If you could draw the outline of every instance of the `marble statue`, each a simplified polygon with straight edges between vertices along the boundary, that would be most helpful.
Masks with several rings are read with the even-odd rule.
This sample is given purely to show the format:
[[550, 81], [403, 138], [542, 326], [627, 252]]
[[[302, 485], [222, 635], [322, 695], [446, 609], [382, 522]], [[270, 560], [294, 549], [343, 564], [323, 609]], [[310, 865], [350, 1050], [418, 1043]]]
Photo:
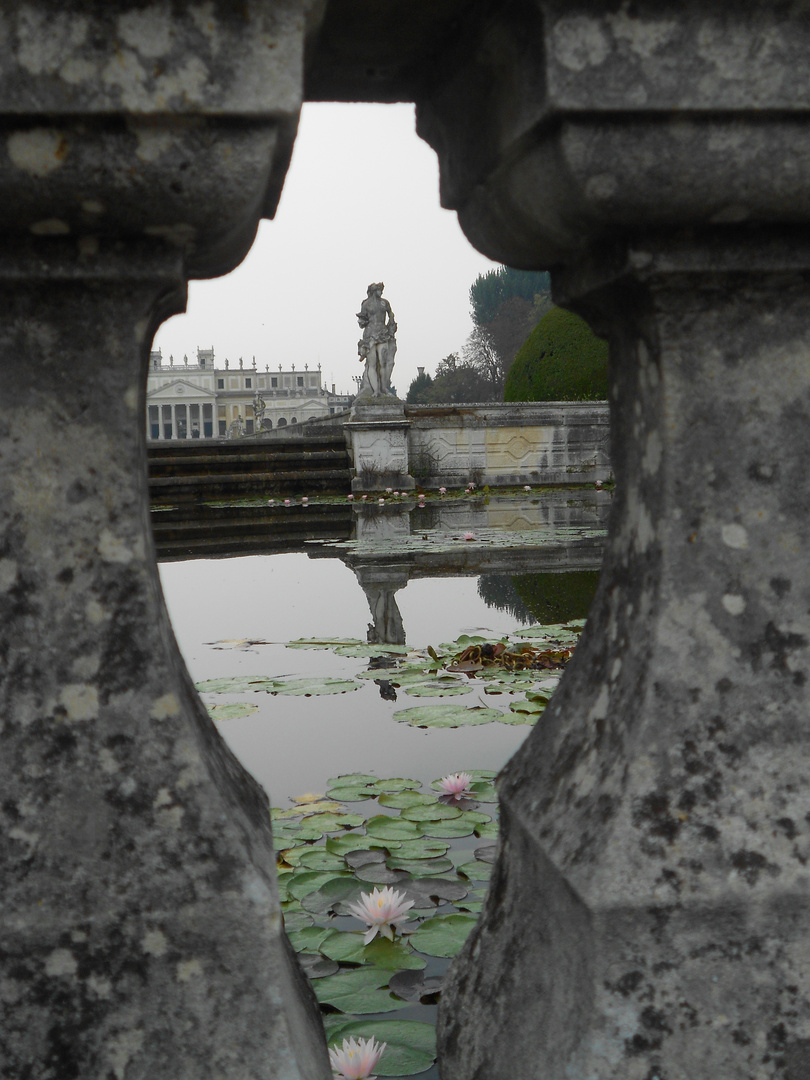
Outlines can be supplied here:
[[391, 377], [396, 349], [396, 333], [397, 327], [391, 307], [387, 300], [381, 297], [385, 285], [381, 282], [368, 285], [367, 295], [357, 316], [358, 322], [363, 331], [363, 336], [358, 343], [358, 354], [361, 361], [365, 360], [366, 365], [358, 394], [358, 399], [396, 396], [391, 387]]
[[255, 423], [255, 431], [261, 431], [266, 410], [266, 402], [259, 392], [257, 391], [252, 403]]

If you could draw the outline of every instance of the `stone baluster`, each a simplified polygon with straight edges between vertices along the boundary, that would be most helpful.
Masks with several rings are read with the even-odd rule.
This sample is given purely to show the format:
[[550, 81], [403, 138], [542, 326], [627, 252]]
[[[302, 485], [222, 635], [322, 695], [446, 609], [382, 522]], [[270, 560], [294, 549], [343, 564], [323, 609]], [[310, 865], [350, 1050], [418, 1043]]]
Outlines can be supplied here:
[[266, 796], [227, 750], [193, 689], [174, 640], [163, 603], [150, 531], [143, 422], [149, 345], [160, 319], [183, 308], [186, 276], [224, 272], [243, 256], [262, 211], [271, 214], [284, 172], [299, 107], [305, 3], [238, 5], [67, 5], [55, 14], [50, 3], [7, 4], [3, 12], [0, 163], [0, 355], [3, 359], [0, 436], [0, 1074], [64, 1080], [74, 1077], [276, 1077], [327, 1080], [330, 1073], [317, 1004], [283, 933]]
[[552, 267], [556, 298], [586, 316], [611, 342], [612, 456], [618, 482], [606, 560], [587, 629], [554, 701], [501, 778], [502, 846], [482, 920], [454, 967], [440, 1007], [440, 1059], [445, 1080], [715, 1080], [719, 1077], [810, 1078], [810, 814], [807, 680], [810, 638], [808, 433], [810, 429], [810, 193], [807, 56], [810, 22], [804, 10], [720, 2], [688, 6], [653, 0], [619, 6], [599, 0], [495, 7], [467, 33], [419, 104], [419, 127], [440, 153], [444, 196], [478, 247], [513, 266]]

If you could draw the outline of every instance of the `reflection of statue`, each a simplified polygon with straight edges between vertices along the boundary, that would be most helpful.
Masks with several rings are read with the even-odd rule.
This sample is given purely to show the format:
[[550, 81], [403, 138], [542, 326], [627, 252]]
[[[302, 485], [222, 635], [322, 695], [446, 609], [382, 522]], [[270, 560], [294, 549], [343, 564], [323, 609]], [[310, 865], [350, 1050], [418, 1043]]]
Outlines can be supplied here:
[[266, 405], [265, 401], [258, 391], [257, 392], [252, 402], [256, 430], [261, 430], [266, 409]]
[[374, 622], [368, 626], [367, 639], [369, 643], [405, 644], [405, 632], [400, 611], [395, 599], [395, 589], [381, 585], [362, 584], [364, 588]]
[[384, 287], [384, 283], [373, 283], [368, 286], [367, 295], [357, 316], [359, 325], [363, 330], [363, 337], [358, 343], [359, 359], [367, 363], [357, 398], [396, 396], [391, 389], [391, 377], [396, 349], [395, 335], [397, 327], [390, 305], [381, 295]]

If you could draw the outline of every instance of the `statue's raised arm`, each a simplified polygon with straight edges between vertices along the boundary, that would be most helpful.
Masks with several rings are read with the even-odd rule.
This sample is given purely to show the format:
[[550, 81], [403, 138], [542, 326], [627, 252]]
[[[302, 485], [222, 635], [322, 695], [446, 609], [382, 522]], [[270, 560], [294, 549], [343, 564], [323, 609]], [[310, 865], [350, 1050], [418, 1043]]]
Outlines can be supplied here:
[[362, 401], [379, 397], [396, 397], [391, 388], [391, 377], [396, 349], [396, 333], [397, 327], [391, 307], [387, 300], [382, 298], [384, 283], [373, 283], [368, 286], [367, 295], [357, 315], [358, 322], [363, 331], [363, 336], [358, 343], [359, 361], [365, 361], [366, 365], [357, 400]]

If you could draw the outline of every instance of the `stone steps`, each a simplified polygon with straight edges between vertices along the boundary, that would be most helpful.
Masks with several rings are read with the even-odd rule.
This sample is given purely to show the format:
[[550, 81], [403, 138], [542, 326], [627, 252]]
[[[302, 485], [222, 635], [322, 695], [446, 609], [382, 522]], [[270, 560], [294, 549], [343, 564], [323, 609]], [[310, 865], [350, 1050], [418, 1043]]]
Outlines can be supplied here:
[[327, 434], [305, 439], [276, 440], [266, 443], [236, 444], [230, 441], [148, 446], [150, 501], [156, 505], [172, 505], [176, 503], [198, 503], [212, 500], [266, 495], [343, 494], [350, 492], [351, 474], [348, 455], [342, 434]]

